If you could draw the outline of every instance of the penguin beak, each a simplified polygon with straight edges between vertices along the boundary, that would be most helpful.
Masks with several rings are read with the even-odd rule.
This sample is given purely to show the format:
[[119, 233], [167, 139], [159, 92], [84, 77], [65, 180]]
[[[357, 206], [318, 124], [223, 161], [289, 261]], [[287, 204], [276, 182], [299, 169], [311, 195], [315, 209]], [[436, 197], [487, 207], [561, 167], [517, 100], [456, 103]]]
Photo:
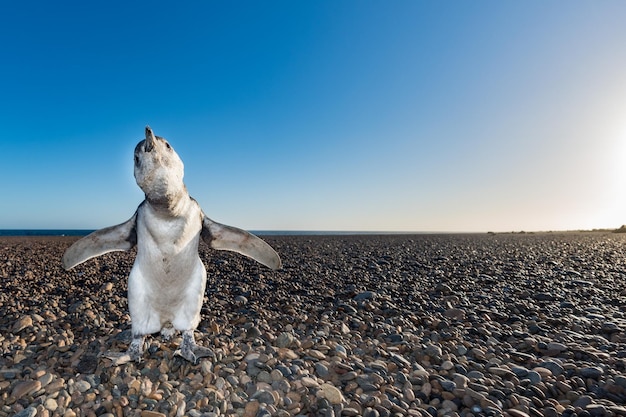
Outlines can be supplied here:
[[146, 135], [145, 144], [145, 152], [151, 152], [155, 145], [156, 141], [156, 139], [152, 130], [149, 126], [146, 126], [145, 131], [145, 137]]

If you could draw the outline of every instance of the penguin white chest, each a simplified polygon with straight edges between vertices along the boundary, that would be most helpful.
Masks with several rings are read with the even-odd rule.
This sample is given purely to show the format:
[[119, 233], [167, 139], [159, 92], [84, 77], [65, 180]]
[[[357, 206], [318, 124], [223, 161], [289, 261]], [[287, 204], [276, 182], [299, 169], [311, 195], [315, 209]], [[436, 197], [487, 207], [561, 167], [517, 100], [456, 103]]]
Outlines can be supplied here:
[[144, 210], [139, 212], [137, 233], [140, 243], [136, 259], [129, 278], [128, 300], [134, 332], [143, 333], [155, 333], [170, 323], [178, 330], [186, 330], [195, 328], [199, 322], [202, 302], [206, 283], [206, 271], [198, 255], [199, 234], [201, 226], [199, 220], [196, 225], [192, 220], [201, 216], [187, 216], [183, 219], [154, 220], [147, 206]]

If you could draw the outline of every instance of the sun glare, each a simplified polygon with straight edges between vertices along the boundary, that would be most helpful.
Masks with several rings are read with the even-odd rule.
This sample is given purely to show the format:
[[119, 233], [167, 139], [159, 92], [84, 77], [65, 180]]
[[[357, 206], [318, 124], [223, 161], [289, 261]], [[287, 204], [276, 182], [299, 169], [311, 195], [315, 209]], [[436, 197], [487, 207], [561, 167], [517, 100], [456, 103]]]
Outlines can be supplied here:
[[600, 162], [603, 166], [597, 168], [605, 174], [603, 194], [605, 207], [597, 212], [597, 216], [593, 221], [595, 227], [604, 228], [618, 227], [626, 223], [626, 125], [623, 125], [619, 132], [615, 134], [605, 153], [606, 159]]

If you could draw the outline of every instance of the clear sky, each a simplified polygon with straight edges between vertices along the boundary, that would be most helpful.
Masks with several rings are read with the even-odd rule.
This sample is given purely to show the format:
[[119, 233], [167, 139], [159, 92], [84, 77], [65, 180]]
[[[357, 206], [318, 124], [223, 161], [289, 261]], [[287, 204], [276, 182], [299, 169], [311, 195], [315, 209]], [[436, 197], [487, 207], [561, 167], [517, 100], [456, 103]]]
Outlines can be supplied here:
[[168, 139], [185, 162], [187, 187], [212, 219], [252, 230], [526, 231], [618, 227], [626, 222], [626, 7], [625, 1], [337, 1], [106, 1], [36, 1], [3, 4], [0, 19], [0, 228], [98, 228], [126, 221], [144, 197], [133, 178], [133, 150], [148, 123], [157, 134]]

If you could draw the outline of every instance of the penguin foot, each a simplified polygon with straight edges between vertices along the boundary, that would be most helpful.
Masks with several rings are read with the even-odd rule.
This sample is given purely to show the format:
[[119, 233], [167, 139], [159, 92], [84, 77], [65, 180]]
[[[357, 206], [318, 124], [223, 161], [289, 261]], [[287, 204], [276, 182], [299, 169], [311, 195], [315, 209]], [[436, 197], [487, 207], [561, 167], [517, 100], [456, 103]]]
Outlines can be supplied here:
[[183, 331], [183, 340], [179, 348], [174, 353], [174, 355], [180, 356], [192, 363], [196, 364], [198, 359], [204, 357], [215, 357], [215, 355], [211, 349], [197, 345], [194, 338], [193, 333], [193, 329], [189, 331]]
[[127, 363], [132, 361], [136, 362], [140, 362], [142, 357], [144, 345], [144, 336], [133, 336], [133, 339], [127, 351], [123, 353], [119, 352], [115, 352], [107, 351], [102, 355], [112, 360], [114, 366], [119, 366]]

